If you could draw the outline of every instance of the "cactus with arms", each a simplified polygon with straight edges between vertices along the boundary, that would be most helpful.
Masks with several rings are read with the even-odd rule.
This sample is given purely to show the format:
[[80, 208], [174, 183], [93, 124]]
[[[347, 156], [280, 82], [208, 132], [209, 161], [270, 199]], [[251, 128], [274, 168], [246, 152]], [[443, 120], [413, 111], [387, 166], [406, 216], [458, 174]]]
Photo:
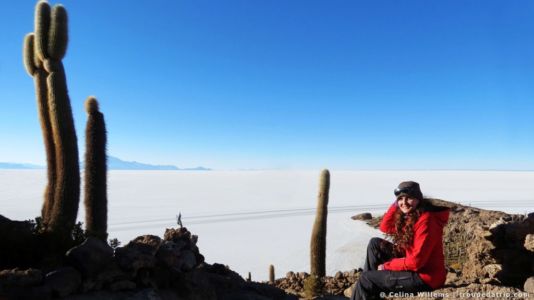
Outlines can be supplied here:
[[36, 89], [39, 115], [47, 155], [48, 173], [48, 184], [45, 191], [45, 199], [42, 211], [43, 221], [47, 231], [60, 235], [68, 235], [74, 226], [78, 210], [80, 190], [79, 160], [76, 135], [70, 102], [67, 89], [65, 72], [61, 61], [66, 52], [68, 39], [67, 14], [63, 6], [55, 5], [52, 9], [46, 1], [41, 1], [37, 3], [35, 14], [35, 33], [27, 35], [25, 39], [24, 54], [26, 69], [34, 77]]

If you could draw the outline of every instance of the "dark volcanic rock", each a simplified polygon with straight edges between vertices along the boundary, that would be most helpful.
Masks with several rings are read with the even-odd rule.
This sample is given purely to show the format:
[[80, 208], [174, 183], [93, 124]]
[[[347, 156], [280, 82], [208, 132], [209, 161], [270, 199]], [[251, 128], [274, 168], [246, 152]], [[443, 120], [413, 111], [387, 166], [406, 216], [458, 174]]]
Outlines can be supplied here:
[[143, 235], [145, 236], [140, 236], [133, 240], [123, 247], [118, 247], [115, 251], [115, 258], [119, 266], [126, 271], [131, 271], [134, 275], [137, 274], [138, 270], [142, 268], [152, 268], [156, 265], [156, 260], [155, 256], [162, 242], [160, 237], [152, 235]]
[[13, 287], [25, 287], [39, 285], [43, 279], [43, 275], [41, 271], [42, 270], [34, 269], [20, 270], [16, 268], [11, 270], [4, 270], [0, 271], [0, 288]]
[[166, 230], [164, 234], [164, 240], [156, 256], [165, 265], [174, 270], [179, 272], [191, 270], [203, 262], [204, 262], [204, 258], [200, 253], [196, 244], [198, 240], [197, 236], [190, 233], [184, 226], [176, 229], [172, 228]]
[[46, 287], [47, 286], [51, 288], [53, 294], [60, 297], [64, 297], [73, 293], [80, 287], [82, 281], [81, 274], [75, 269], [71, 267], [63, 267], [65, 268], [58, 269], [50, 273], [46, 274], [44, 282]]
[[69, 250], [66, 255], [72, 265], [81, 272], [84, 277], [92, 277], [109, 265], [113, 258], [113, 249], [105, 242], [99, 239], [93, 237], [89, 237], [80, 245]]
[[33, 224], [29, 221], [14, 221], [0, 215], [0, 235], [1, 239], [0, 248], [0, 269], [23, 268], [28, 268], [35, 265], [41, 256], [39, 244], [33, 233]]

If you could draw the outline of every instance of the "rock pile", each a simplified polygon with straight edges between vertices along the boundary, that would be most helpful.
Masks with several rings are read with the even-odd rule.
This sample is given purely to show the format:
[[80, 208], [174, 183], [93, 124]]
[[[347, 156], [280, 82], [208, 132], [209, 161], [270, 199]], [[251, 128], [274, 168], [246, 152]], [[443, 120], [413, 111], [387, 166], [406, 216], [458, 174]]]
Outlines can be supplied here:
[[281, 290], [269, 285], [246, 281], [227, 267], [219, 264], [206, 264], [196, 244], [198, 239], [185, 228], [166, 229], [163, 239], [153, 235], [139, 236], [123, 247], [113, 249], [103, 241], [95, 238], [89, 238], [82, 244], [69, 250], [66, 254], [67, 265], [55, 269], [45, 274], [41, 270], [33, 269], [22, 270], [18, 269], [4, 270], [0, 272], [0, 299], [44, 299], [61, 298], [75, 300], [108, 299], [179, 299], [183, 300], [210, 299], [295, 299]]

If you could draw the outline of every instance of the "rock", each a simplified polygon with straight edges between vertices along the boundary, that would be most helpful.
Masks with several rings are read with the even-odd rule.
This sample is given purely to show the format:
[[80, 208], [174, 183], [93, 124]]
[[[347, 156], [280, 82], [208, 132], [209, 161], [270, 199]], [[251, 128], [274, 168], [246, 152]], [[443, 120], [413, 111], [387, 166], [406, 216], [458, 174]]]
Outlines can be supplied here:
[[496, 278], [483, 278], [478, 281], [482, 284], [488, 284], [497, 285], [502, 283]]
[[49, 286], [43, 285], [39, 286], [36, 286], [29, 289], [25, 290], [20, 299], [34, 299], [45, 300], [52, 299], [53, 293], [52, 295], [52, 290]]
[[145, 236], [140, 236], [133, 240], [123, 247], [118, 247], [115, 251], [115, 257], [118, 264], [123, 270], [131, 271], [135, 275], [140, 268], [152, 268], [155, 266], [156, 260], [155, 256], [162, 242], [160, 237], [152, 235], [143, 235]]
[[531, 276], [525, 281], [523, 290], [531, 294], [534, 294], [534, 276]]
[[144, 289], [135, 294], [132, 298], [129, 299], [133, 300], [162, 300], [162, 298], [157, 291], [151, 288], [146, 288], [148, 289]]
[[116, 292], [114, 291], [128, 290], [132, 290], [136, 288], [136, 284], [133, 282], [129, 280], [123, 280], [115, 282], [111, 284], [110, 284], [109, 288], [110, 290]]
[[339, 280], [343, 278], [343, 273], [339, 271], [334, 275], [334, 278], [337, 280]]
[[10, 270], [4, 270], [0, 271], [0, 288], [11, 287], [26, 287], [39, 285], [43, 279], [43, 275], [41, 270], [35, 269], [20, 270], [17, 268]]
[[348, 298], [350, 298], [352, 296], [352, 292], [354, 289], [356, 285], [356, 283], [355, 283], [348, 288], [344, 290], [343, 295]]
[[457, 274], [453, 272], [448, 272], [446, 278], [445, 284], [450, 284], [458, 280], [459, 278]]
[[372, 214], [370, 213], [360, 213], [362, 214], [358, 214], [351, 217], [352, 220], [371, 220], [372, 218]]
[[[104, 286], [119, 281], [133, 278], [119, 268], [116, 263], [111, 263], [108, 267], [97, 275], [94, 281], [94, 289], [96, 290], [100, 289]], [[84, 280], [84, 284], [86, 283]]]
[[188, 249], [187, 245], [185, 245], [183, 241], [177, 240], [176, 242], [165, 240], [162, 244], [156, 255], [157, 259], [165, 265], [174, 270], [178, 272], [187, 271], [192, 269], [197, 265], [197, 261], [195, 253]]
[[56, 270], [49, 273], [45, 276], [44, 284], [51, 289], [53, 294], [60, 297], [64, 297], [71, 294], [76, 291], [81, 284], [82, 280], [81, 274], [75, 269], [71, 267], [65, 267]]
[[42, 270], [34, 269], [21, 270], [19, 269], [13, 269], [11, 270], [4, 270], [0, 271], [0, 299], [50, 299], [52, 295], [51, 289], [41, 285], [43, 278]]
[[196, 241], [198, 238], [193, 238], [190, 232], [184, 227], [180, 227], [182, 228], [173, 229], [175, 228], [169, 228], [165, 230], [164, 236], [164, 240], [177, 242], [181, 240], [187, 242], [185, 243], [190, 243], [194, 239], [195, 241], [194, 245], [195, 243], [196, 245]]
[[66, 255], [71, 264], [82, 273], [83, 277], [92, 277], [109, 265], [113, 257], [113, 249], [105, 242], [97, 238], [89, 237], [80, 245], [69, 250]]
[[195, 254], [191, 251], [190, 250], [186, 250], [181, 253], [181, 258], [183, 261], [182, 269], [185, 271], [188, 271], [194, 268], [197, 264], [196, 258]]
[[180, 272], [182, 269], [183, 262], [180, 258], [181, 254], [181, 249], [184, 245], [183, 242], [177, 244], [176, 242], [164, 240], [156, 254], [156, 258], [162, 263], [171, 269]]
[[485, 266], [484, 265], [483, 269], [486, 273], [485, 275], [489, 278], [496, 278], [498, 273], [502, 271], [502, 265], [498, 264], [490, 264]]
[[524, 247], [529, 251], [534, 252], [534, 234], [528, 234], [525, 238]]
[[[204, 262], [204, 257], [201, 255], [197, 246], [198, 236], [192, 234], [184, 227], [175, 229], [173, 228], [169, 228], [165, 230], [164, 239], [166, 248], [160, 255], [164, 257], [169, 255], [169, 252], [173, 252], [181, 257], [179, 266], [177, 266], [176, 261], [170, 263], [169, 258], [166, 259], [169, 266], [173, 266], [174, 269], [178, 270], [182, 269], [189, 270]], [[186, 250], [191, 252], [193, 256], [186, 252]]]
[[0, 235], [1, 239], [0, 250], [0, 270], [5, 269], [11, 269], [16, 267], [31, 266], [36, 264], [42, 254], [39, 250], [39, 244], [33, 233], [33, 224], [29, 221], [14, 221], [0, 215]]
[[291, 279], [295, 277], [296, 276], [294, 272], [292, 271], [290, 271], [286, 273], [286, 277], [287, 279]]

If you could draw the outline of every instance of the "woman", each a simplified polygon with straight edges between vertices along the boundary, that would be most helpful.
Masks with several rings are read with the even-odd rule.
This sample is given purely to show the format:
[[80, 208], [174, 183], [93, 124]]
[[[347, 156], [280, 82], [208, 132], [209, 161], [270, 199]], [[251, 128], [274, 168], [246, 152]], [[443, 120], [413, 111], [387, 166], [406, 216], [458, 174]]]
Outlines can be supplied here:
[[418, 183], [411, 181], [399, 183], [398, 188], [394, 190], [396, 200], [384, 215], [379, 229], [392, 239], [394, 243], [378, 238], [374, 238], [369, 242], [364, 269], [353, 291], [351, 299], [372, 299], [395, 294], [400, 295], [422, 291], [429, 291], [440, 287], [445, 283], [446, 273], [444, 264], [443, 243], [443, 229], [449, 218], [449, 209], [432, 205], [428, 200], [424, 199]]

